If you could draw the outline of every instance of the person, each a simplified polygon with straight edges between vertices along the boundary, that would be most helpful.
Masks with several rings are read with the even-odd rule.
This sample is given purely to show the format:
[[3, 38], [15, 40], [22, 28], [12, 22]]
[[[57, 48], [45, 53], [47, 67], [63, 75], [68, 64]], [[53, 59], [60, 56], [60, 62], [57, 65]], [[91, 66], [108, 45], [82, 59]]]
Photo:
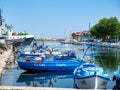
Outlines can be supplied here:
[[49, 59], [50, 59], [51, 55], [49, 51], [47, 50], [46, 49], [45, 54], [46, 58]]
[[49, 87], [53, 87], [53, 83], [51, 78], [49, 82]]

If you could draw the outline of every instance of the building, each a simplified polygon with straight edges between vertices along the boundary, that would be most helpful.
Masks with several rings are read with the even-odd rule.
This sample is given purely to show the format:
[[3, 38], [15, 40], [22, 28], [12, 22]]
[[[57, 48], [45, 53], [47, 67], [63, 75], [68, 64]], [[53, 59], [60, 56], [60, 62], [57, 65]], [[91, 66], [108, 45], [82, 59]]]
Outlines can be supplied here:
[[76, 32], [77, 39], [78, 41], [82, 41], [84, 39], [88, 36], [88, 30], [84, 30], [86, 31]]

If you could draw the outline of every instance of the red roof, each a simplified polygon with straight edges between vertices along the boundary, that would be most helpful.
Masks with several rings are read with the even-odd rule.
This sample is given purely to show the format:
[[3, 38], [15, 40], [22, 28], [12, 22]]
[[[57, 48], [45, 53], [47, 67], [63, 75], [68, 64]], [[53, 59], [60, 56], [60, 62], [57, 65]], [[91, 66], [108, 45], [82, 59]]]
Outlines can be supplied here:
[[88, 31], [86, 30], [87, 31], [76, 32], [76, 35], [79, 36], [85, 35], [86, 37], [88, 35]]

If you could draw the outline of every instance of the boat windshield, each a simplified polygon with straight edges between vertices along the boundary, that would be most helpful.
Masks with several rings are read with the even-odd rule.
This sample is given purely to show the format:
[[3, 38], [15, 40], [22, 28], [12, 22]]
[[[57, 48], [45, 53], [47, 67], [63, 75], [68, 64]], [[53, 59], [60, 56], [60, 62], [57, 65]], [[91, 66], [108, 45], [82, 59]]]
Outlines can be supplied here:
[[39, 60], [43, 58], [40, 57], [35, 57], [34, 60]]

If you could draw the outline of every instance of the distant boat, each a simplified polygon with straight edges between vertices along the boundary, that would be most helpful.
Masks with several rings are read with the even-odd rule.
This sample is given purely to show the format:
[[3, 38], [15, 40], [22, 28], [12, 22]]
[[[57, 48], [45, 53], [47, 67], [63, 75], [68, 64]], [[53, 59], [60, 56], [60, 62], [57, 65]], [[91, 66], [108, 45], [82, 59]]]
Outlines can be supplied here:
[[[93, 45], [90, 43], [88, 43], [88, 47], [85, 52], [82, 58], [84, 59], [88, 54], [91, 58], [87, 59], [89, 60], [84, 60], [87, 62], [82, 64], [76, 68], [75, 69], [73, 73], [74, 75], [74, 82], [75, 88], [86, 89], [105, 89], [108, 81], [110, 80], [110, 77], [103, 68], [96, 65], [95, 64], [94, 62], [96, 61], [94, 59], [95, 57], [96, 56], [100, 57], [100, 54], [98, 52], [98, 46], [97, 41], [95, 45]], [[91, 52], [88, 51], [90, 50]], [[94, 60], [91, 60], [92, 59]]]
[[6, 25], [8, 24], [3, 25], [2, 21], [3, 23], [2, 19], [3, 20], [2, 18], [1, 11], [0, 9], [0, 37], [4, 38], [2, 37], [4, 37], [7, 42], [7, 44], [12, 44], [16, 45], [25, 44], [23, 45], [29, 44], [33, 41], [34, 37], [34, 35], [31, 35], [25, 32], [23, 34], [22, 32], [18, 33], [14, 31], [13, 25]]
[[57, 61], [56, 56], [53, 55], [51, 56], [44, 57], [40, 58], [42, 57], [38, 58], [40, 57], [36, 57], [33, 59], [28, 59], [24, 60], [26, 59], [21, 59], [17, 60], [17, 62], [20, 68], [25, 70], [32, 71], [38, 70], [41, 71], [68, 71], [73, 70], [78, 66], [83, 63], [85, 62], [80, 60], [75, 59], [77, 60], [69, 59], [62, 59], [58, 60]]

